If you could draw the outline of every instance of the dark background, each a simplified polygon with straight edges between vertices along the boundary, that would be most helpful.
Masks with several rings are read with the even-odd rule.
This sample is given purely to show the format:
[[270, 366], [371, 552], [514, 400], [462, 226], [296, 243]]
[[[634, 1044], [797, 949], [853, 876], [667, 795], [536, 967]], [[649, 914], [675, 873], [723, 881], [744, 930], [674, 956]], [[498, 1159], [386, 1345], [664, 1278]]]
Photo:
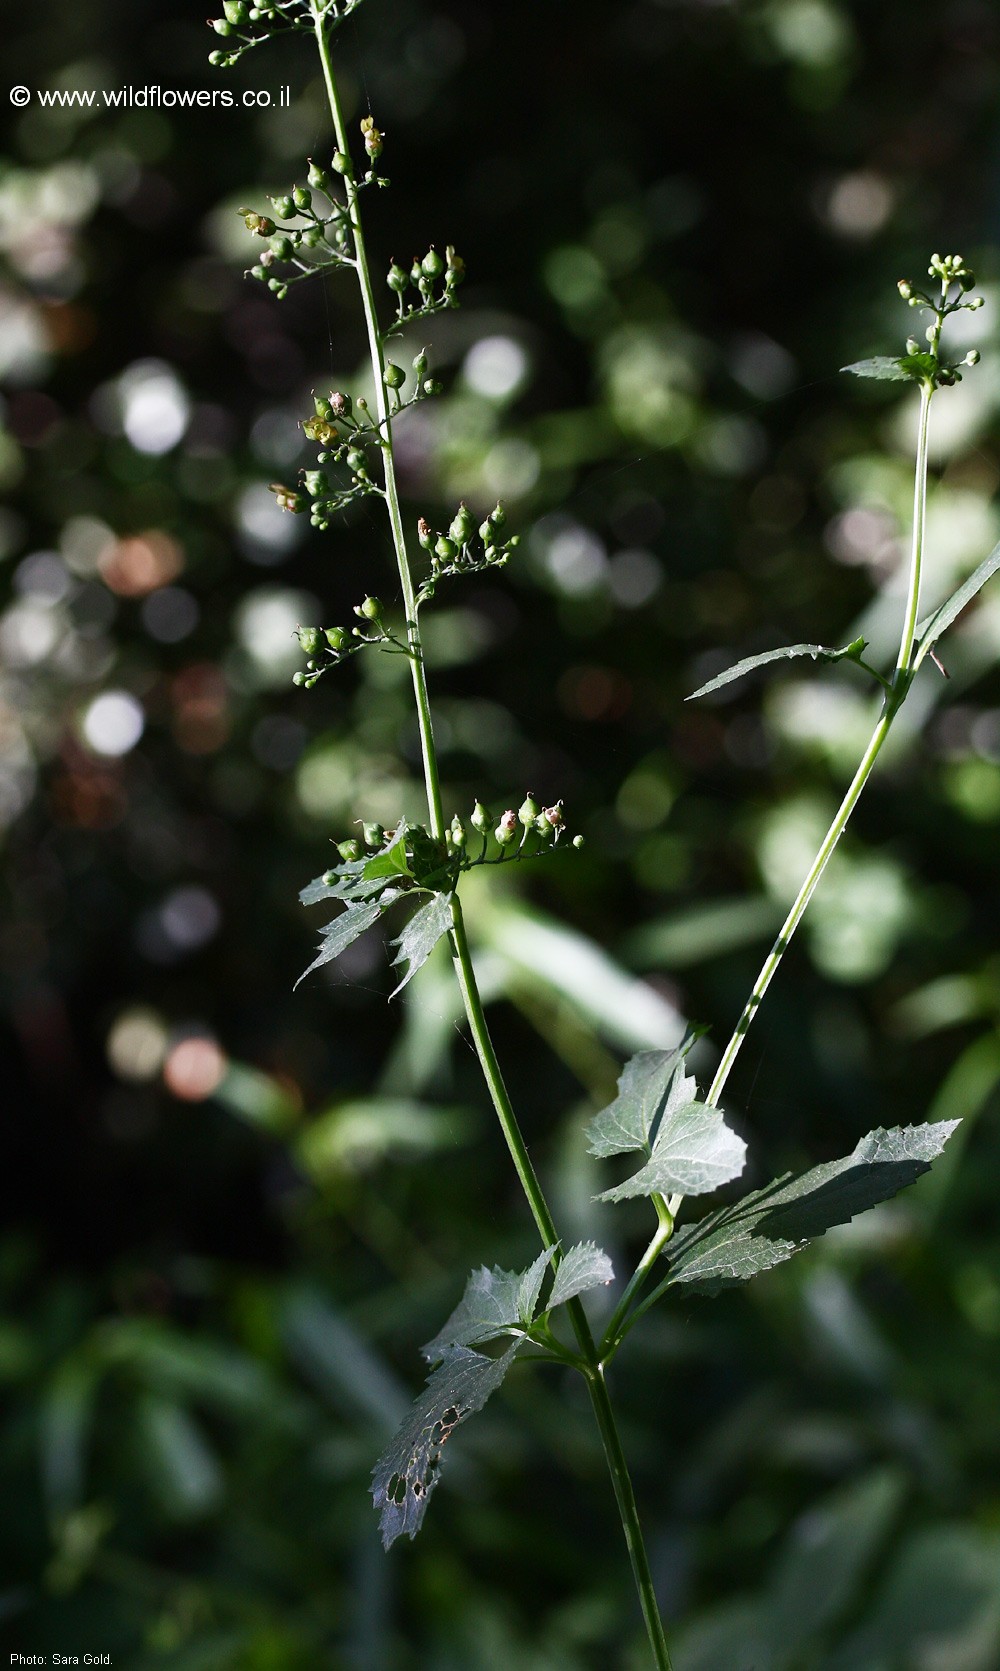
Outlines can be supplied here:
[[[350, 279], [297, 288], [280, 304], [242, 275], [256, 251], [235, 210], [288, 187], [331, 143], [308, 41], [260, 49], [231, 72], [208, 67], [213, 40], [192, 4], [8, 4], [3, 16], [8, 81], [31, 87], [292, 87], [290, 111], [11, 111], [0, 188], [2, 687], [4, 1177], [0, 1613], [13, 1652], [102, 1652], [135, 1671], [635, 1668], [645, 1664], [620, 1536], [581, 1385], [525, 1369], [461, 1436], [419, 1541], [382, 1557], [367, 1494], [368, 1469], [422, 1377], [417, 1346], [439, 1327], [473, 1264], [528, 1261], [531, 1229], [461, 1030], [447, 966], [433, 966], [395, 1003], [380, 941], [291, 992], [314, 938], [295, 896], [358, 818], [420, 814], [419, 765], [403, 662], [367, 654], [308, 694], [292, 687], [297, 619], [333, 624], [370, 588], [398, 601], [384, 527], [365, 507], [322, 536], [274, 511], [265, 488], [311, 460], [298, 429], [314, 388], [363, 388], [365, 345]], [[469, 265], [461, 308], [426, 331], [448, 393], [399, 427], [409, 522], [503, 499], [524, 543], [497, 577], [440, 592], [427, 627], [449, 811], [561, 795], [587, 849], [467, 895], [497, 1038], [534, 1156], [568, 1236], [595, 1235], [624, 1270], [642, 1245], [646, 1210], [599, 1208], [581, 1129], [631, 1050], [663, 1042], [677, 1012], [712, 1025], [700, 1062], [708, 1073], [868, 732], [871, 698], [853, 670], [796, 668], [692, 708], [682, 698], [724, 660], [799, 639], [842, 644], [861, 630], [891, 660], [909, 515], [912, 399], [836, 375], [845, 360], [899, 350], [913, 322], [894, 292], [939, 247], [975, 261], [989, 304], [974, 320], [983, 366], [937, 400], [927, 596], [934, 602], [986, 555], [997, 535], [997, 13], [991, 5], [802, 0], [480, 5], [369, 0], [337, 40], [352, 121], [372, 109], [394, 189], [365, 203], [376, 268], [453, 240]], [[628, 1343], [613, 1378], [658, 1582], [683, 1671], [988, 1671], [1000, 1661], [997, 1255], [1000, 612], [988, 593], [943, 647], [949, 685], [929, 666], [730, 1080], [729, 1115], [750, 1142], [750, 1180], [846, 1152], [869, 1127], [962, 1115], [963, 1129], [930, 1180], [733, 1297], [664, 1305]]]

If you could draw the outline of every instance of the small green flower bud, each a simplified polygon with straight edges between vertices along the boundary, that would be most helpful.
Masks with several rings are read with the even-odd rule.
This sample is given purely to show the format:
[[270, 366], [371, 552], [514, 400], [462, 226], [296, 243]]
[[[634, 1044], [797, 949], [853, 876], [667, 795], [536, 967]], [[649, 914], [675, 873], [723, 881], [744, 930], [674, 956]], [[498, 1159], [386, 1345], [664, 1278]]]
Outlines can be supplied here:
[[323, 884], [328, 887], [333, 887], [339, 879], [336, 871], [331, 869], [326, 871], [323, 875], [322, 880]]
[[383, 827], [377, 822], [367, 822], [363, 824], [363, 840], [368, 847], [381, 847], [385, 834]]
[[444, 385], [440, 380], [434, 379], [427, 379], [423, 385], [423, 391], [425, 395], [432, 396], [440, 396], [444, 391]]
[[418, 383], [425, 378], [428, 368], [428, 359], [425, 351], [421, 351], [414, 359], [412, 363], [414, 372]]
[[919, 341], [915, 338], [911, 337], [907, 339], [906, 350], [909, 355], [913, 355], [921, 351]]
[[476, 800], [470, 821], [475, 829], [480, 832], [484, 832], [490, 821], [490, 814], [481, 801]]
[[343, 152], [338, 150], [334, 154], [331, 160], [331, 165], [336, 172], [342, 175], [347, 176], [351, 174], [351, 165], [349, 157]]
[[499, 502], [490, 514], [488, 519], [495, 532], [499, 532], [506, 524], [506, 514], [501, 504]]
[[301, 687], [306, 684], [306, 675], [301, 671], [296, 671], [292, 676], [292, 681], [294, 686]]
[[319, 497], [329, 492], [329, 480], [325, 473], [320, 470], [303, 472], [303, 484], [306, 492], [313, 498]]
[[359, 474], [366, 469], [367, 460], [364, 452], [358, 448], [352, 448], [348, 451], [346, 462], [353, 473]]
[[432, 246], [421, 260], [420, 265], [423, 276], [430, 279], [438, 278], [445, 270], [445, 261]]
[[384, 374], [384, 381], [389, 389], [398, 390], [406, 382], [406, 373], [400, 366], [392, 362], [387, 362]]
[[321, 639], [319, 630], [314, 627], [298, 627], [297, 632], [298, 639], [302, 649], [308, 656], [313, 657], [320, 648]]
[[384, 607], [380, 599], [373, 596], [367, 596], [360, 607], [360, 611], [363, 617], [372, 621], [378, 620], [383, 615]]
[[518, 818], [524, 829], [530, 829], [534, 826], [540, 810], [537, 803], [529, 792], [522, 803], [518, 811]]
[[223, 38], [232, 36], [235, 32], [231, 24], [224, 19], [211, 20], [214, 31]]
[[294, 212], [294, 205], [291, 197], [286, 195], [282, 195], [271, 199], [277, 214], [280, 218], [286, 219], [291, 217]]
[[953, 369], [945, 367], [940, 370], [937, 375], [937, 381], [940, 386], [953, 386], [960, 380], [960, 374]]
[[925, 336], [928, 343], [933, 343], [937, 332], [937, 326], [932, 324], [927, 327], [925, 332]]
[[465, 546], [471, 537], [475, 527], [474, 519], [463, 501], [452, 521], [449, 530], [449, 537], [459, 546]]
[[554, 833], [552, 825], [544, 809], [539, 815], [534, 827], [537, 835], [544, 839], [550, 838]]
[[974, 273], [969, 268], [964, 268], [960, 273], [956, 275], [962, 292], [966, 293], [974, 287], [976, 281]]
[[410, 270], [409, 279], [410, 283], [416, 286], [420, 286], [424, 281], [424, 276], [422, 266], [419, 258], [415, 258]]
[[387, 283], [390, 289], [400, 295], [406, 290], [408, 283], [408, 278], [404, 269], [393, 261], [387, 275]]
[[573, 848], [577, 850], [581, 850], [585, 844], [583, 836], [579, 834], [573, 837], [572, 844]]
[[208, 62], [214, 67], [223, 67], [230, 65], [230, 58], [225, 54], [214, 49], [208, 56]]
[[437, 539], [434, 549], [436, 554], [440, 559], [445, 560], [454, 558], [457, 554], [457, 547], [452, 539], [443, 535]]
[[323, 396], [318, 396], [314, 394], [314, 409], [317, 417], [328, 422], [333, 418], [334, 414], [331, 402]]
[[450, 832], [452, 842], [455, 847], [460, 848], [465, 846], [467, 837], [465, 827], [460, 817], [456, 814], [451, 821]]
[[325, 170], [310, 159], [307, 177], [309, 185], [315, 189], [324, 190], [329, 181]]
[[508, 846], [516, 839], [517, 825], [517, 814], [509, 809], [502, 814], [499, 822], [494, 831], [494, 838], [502, 848]]
[[967, 305], [969, 311], [976, 311], [985, 305], [985, 299], [981, 296], [975, 298], [969, 303]]
[[909, 301], [913, 295], [913, 287], [910, 281], [904, 280], [899, 280], [897, 286], [898, 291], [901, 298], [906, 301]]
[[420, 517], [417, 524], [418, 541], [422, 549], [426, 550], [430, 550], [434, 543], [434, 534], [431, 526], [424, 517]]
[[355, 839], [349, 839], [337, 844], [337, 850], [342, 860], [346, 863], [355, 862], [363, 856], [362, 844]]
[[244, 0], [224, 0], [223, 9], [227, 19], [233, 25], [245, 24], [249, 18], [249, 12]]
[[977, 365], [980, 361], [981, 357], [980, 352], [974, 348], [968, 351], [964, 359], [964, 365], [971, 367]]
[[312, 200], [312, 196], [309, 190], [301, 186], [295, 186], [292, 193], [292, 197], [295, 208], [300, 211], [305, 211], [311, 208]]
[[348, 636], [344, 629], [339, 627], [325, 629], [325, 637], [330, 648], [338, 653], [344, 650], [349, 641]]
[[266, 280], [268, 276], [266, 268], [263, 265], [257, 264], [250, 269], [251, 276], [258, 281], [262, 281]]
[[291, 259], [294, 253], [294, 244], [290, 238], [282, 234], [278, 234], [270, 239], [270, 246], [276, 256], [282, 260]]

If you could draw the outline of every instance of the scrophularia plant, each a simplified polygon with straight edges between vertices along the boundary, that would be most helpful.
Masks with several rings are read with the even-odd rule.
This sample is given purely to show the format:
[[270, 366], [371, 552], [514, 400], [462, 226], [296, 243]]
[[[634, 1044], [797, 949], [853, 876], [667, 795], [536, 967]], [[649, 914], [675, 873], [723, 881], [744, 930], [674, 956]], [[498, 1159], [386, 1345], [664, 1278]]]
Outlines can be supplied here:
[[452, 246], [388, 268], [385, 309], [366, 245], [362, 209], [365, 194], [389, 184], [379, 171], [384, 137], [370, 114], [351, 141], [345, 122], [333, 50], [334, 32], [362, 0], [224, 0], [224, 16], [211, 25], [224, 44], [211, 60], [224, 67], [277, 34], [309, 34], [320, 57], [332, 128], [329, 160], [310, 160], [304, 182], [272, 200], [272, 211], [241, 211], [260, 249], [250, 273], [281, 299], [291, 285], [336, 268], [353, 277], [366, 323], [375, 401], [337, 390], [317, 397], [302, 429], [318, 451], [297, 485], [273, 484], [280, 505], [326, 531], [338, 512], [362, 497], [381, 504], [398, 569], [401, 619], [370, 594], [357, 603], [354, 623], [298, 630], [305, 663], [294, 682], [306, 688], [359, 652], [404, 654], [409, 661], [426, 790], [427, 822], [363, 827], [361, 838], [339, 842], [338, 862], [302, 890], [302, 903], [336, 905], [310, 970], [329, 962], [390, 911], [404, 918], [393, 943], [401, 990], [446, 938], [485, 1083], [539, 1236], [540, 1251], [526, 1271], [478, 1268], [450, 1317], [423, 1350], [432, 1373], [373, 1473], [373, 1494], [385, 1546], [419, 1530], [439, 1479], [445, 1446], [457, 1427], [484, 1405], [520, 1357], [571, 1366], [586, 1382], [615, 1494], [654, 1665], [664, 1671], [672, 1665], [607, 1381], [608, 1369], [630, 1329], [673, 1288], [710, 1295], [786, 1260], [828, 1229], [895, 1194], [929, 1169], [956, 1122], [873, 1131], [842, 1159], [778, 1179], [687, 1223], [681, 1221], [684, 1202], [734, 1182], [743, 1173], [747, 1146], [728, 1124], [720, 1103], [738, 1052], [921, 666], [944, 631], [1000, 564], [1000, 546], [946, 603], [920, 621], [930, 403], [938, 388], [958, 382], [962, 370], [942, 357], [942, 331], [951, 314], [983, 305], [961, 257], [933, 255], [926, 292], [907, 280], [898, 285], [903, 301], [930, 317], [923, 343], [911, 337], [902, 356], [865, 360], [844, 369], [858, 375], [916, 384], [919, 406], [909, 579], [895, 666], [884, 674], [866, 661], [863, 638], [840, 647], [798, 643], [741, 661], [692, 694], [698, 698], [766, 663], [796, 656], [847, 664], [873, 682], [879, 707], [870, 740], [704, 1093], [687, 1069], [694, 1029], [675, 1051], [643, 1051], [624, 1064], [616, 1099], [596, 1115], [587, 1134], [593, 1156], [629, 1156], [629, 1176], [603, 1191], [602, 1202], [644, 1196], [650, 1203], [651, 1237], [601, 1333], [596, 1333], [580, 1296], [614, 1280], [610, 1259], [594, 1242], [565, 1247], [525, 1144], [489, 1031], [470, 953], [461, 901], [462, 878], [476, 866], [509, 864], [576, 846], [560, 800], [525, 796], [521, 806], [491, 813], [479, 800], [467, 816], [445, 811], [420, 621], [442, 583], [504, 565], [518, 546], [499, 505], [480, 521], [461, 503], [446, 529], [405, 524], [397, 484], [394, 435], [409, 408], [442, 392], [423, 349], [406, 369], [390, 353], [399, 332], [457, 304], [464, 265]]

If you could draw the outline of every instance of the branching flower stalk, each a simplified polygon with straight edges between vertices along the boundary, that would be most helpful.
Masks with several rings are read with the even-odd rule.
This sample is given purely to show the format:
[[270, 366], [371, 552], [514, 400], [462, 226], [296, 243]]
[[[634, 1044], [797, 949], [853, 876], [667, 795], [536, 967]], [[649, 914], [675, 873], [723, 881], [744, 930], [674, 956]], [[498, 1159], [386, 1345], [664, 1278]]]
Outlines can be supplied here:
[[[847, 369], [860, 375], [915, 381], [921, 389], [909, 586], [898, 659], [891, 678], [866, 663], [863, 639], [837, 649], [799, 644], [739, 663], [694, 695], [705, 694], [763, 663], [798, 655], [856, 665], [882, 687], [882, 710], [860, 765], [760, 974], [704, 1098], [686, 1067], [697, 1029], [674, 1051], [642, 1051], [624, 1065], [617, 1098], [595, 1117], [588, 1134], [594, 1156], [632, 1155], [639, 1168], [598, 1199], [649, 1198], [656, 1229], [598, 1343], [580, 1296], [613, 1281], [611, 1261], [592, 1241], [564, 1249], [505, 1084], [478, 987], [459, 895], [460, 878], [472, 868], [538, 857], [581, 844], [567, 829], [562, 801], [540, 806], [532, 794], [497, 818], [478, 800], [469, 818], [446, 818], [419, 617], [442, 583], [505, 564], [517, 546], [500, 505], [479, 524], [463, 503], [444, 532], [419, 519], [415, 553], [408, 543], [396, 476], [393, 428], [411, 405], [442, 392], [422, 348], [413, 361], [414, 388], [385, 350], [400, 329], [454, 306], [465, 267], [451, 245], [442, 256], [432, 247], [407, 270], [393, 261], [385, 281], [395, 300], [395, 316], [382, 327], [362, 218], [362, 193], [389, 185], [375, 170], [385, 139], [370, 114], [359, 124], [366, 165], [356, 170], [333, 59], [332, 33], [362, 0], [224, 0], [224, 16], [211, 25], [227, 44], [212, 60], [225, 66], [278, 32], [310, 33], [320, 57], [335, 146], [329, 168], [310, 160], [307, 182], [272, 200], [275, 216], [245, 209], [246, 228], [265, 245], [250, 274], [281, 300], [291, 283], [335, 268], [354, 272], [360, 292], [375, 391], [374, 408], [337, 390], [319, 397], [303, 431], [321, 450], [299, 485], [272, 484], [282, 509], [310, 514], [319, 529], [355, 500], [372, 494], [384, 502], [405, 616], [401, 628], [388, 624], [382, 600], [368, 594], [356, 608], [357, 626], [299, 627], [306, 666], [294, 679], [305, 688], [363, 649], [408, 656], [428, 806], [426, 827], [401, 820], [393, 832], [372, 823], [338, 845], [338, 862], [301, 892], [303, 904], [334, 903], [339, 912], [323, 929], [314, 968], [329, 962], [398, 903], [415, 906], [393, 944], [403, 987], [447, 938], [481, 1072], [541, 1242], [541, 1253], [525, 1271], [475, 1270], [455, 1311], [423, 1352], [432, 1369], [425, 1389], [373, 1472], [373, 1490], [385, 1544], [418, 1531], [439, 1478], [444, 1447], [455, 1429], [486, 1402], [519, 1355], [578, 1369], [587, 1384], [618, 1508], [654, 1667], [671, 1671], [671, 1662], [605, 1369], [633, 1324], [673, 1284], [708, 1294], [788, 1258], [833, 1225], [892, 1195], [926, 1170], [954, 1127], [952, 1122], [871, 1133], [845, 1158], [755, 1191], [678, 1230], [677, 1215], [686, 1196], [708, 1193], [741, 1175], [747, 1147], [727, 1123], [719, 1103], [743, 1039], [855, 806], [921, 662], [945, 628], [1000, 563], [1000, 547], [929, 621], [918, 627], [925, 516], [929, 406], [934, 391], [962, 374], [940, 358], [942, 327], [951, 313], [982, 304], [964, 299], [974, 280], [960, 257], [933, 257], [930, 271], [941, 287], [935, 300], [906, 282], [899, 287], [909, 305], [930, 310], [926, 350], [911, 338], [905, 357], [861, 362]], [[559, 1339], [553, 1319], [564, 1307], [575, 1344]], [[666, 1276], [648, 1293], [650, 1278], [666, 1263]]]

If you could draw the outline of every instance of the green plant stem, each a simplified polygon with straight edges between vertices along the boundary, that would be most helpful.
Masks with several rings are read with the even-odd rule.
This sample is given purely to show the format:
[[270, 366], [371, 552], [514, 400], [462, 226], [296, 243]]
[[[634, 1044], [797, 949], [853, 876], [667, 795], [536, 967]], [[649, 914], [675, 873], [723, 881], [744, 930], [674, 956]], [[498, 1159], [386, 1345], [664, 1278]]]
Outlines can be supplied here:
[[[375, 381], [375, 399], [380, 434], [384, 436], [382, 455], [386, 501], [406, 617], [407, 642], [418, 722], [431, 834], [441, 840], [444, 826], [439, 773], [423, 652], [420, 638], [416, 594], [406, 546], [391, 438], [383, 346], [359, 206], [357, 186], [351, 170], [343, 177], [352, 230], [356, 266], [366, 322], [371, 363]], [[350, 148], [333, 67], [329, 35], [321, 11], [314, 5], [315, 32], [338, 149], [349, 158]]]
[[[921, 390], [915, 473], [913, 522], [908, 594], [900, 645], [891, 690], [884, 698], [879, 720], [851, 783], [811, 865], [770, 952], [760, 972], [720, 1062], [706, 1098], [707, 1105], [716, 1107], [748, 1030], [773, 977], [852, 814], [906, 694], [911, 676], [911, 663], [919, 604], [926, 511], [926, 490], [930, 399], [932, 390], [926, 383]], [[681, 1198], [675, 1195], [669, 1206], [674, 1214]]]
[[[444, 830], [439, 772], [424, 661], [419, 633], [418, 608], [401, 515], [389, 420], [383, 349], [355, 182], [350, 171], [344, 177], [355, 252], [355, 263], [365, 312], [380, 431], [385, 437], [382, 451], [387, 508], [407, 621], [407, 636], [417, 713], [431, 831], [440, 840]], [[673, 1671], [656, 1601], [632, 1485], [592, 1332], [579, 1297], [566, 1304], [584, 1362], [586, 1379], [614, 1489], [656, 1671]], [[560, 1258], [556, 1227], [524, 1142], [490, 1035], [473, 966], [460, 901], [454, 895], [452, 939], [455, 967], [475, 1047], [494, 1108], [543, 1245], [551, 1249], [554, 1266]], [[323, 14], [314, 0], [315, 31], [338, 148], [348, 158], [350, 151]]]
[[[913, 518], [908, 590], [898, 656], [892, 681], [884, 697], [879, 718], [857, 770], [764, 963], [720, 1061], [705, 1100], [708, 1106], [717, 1106], [745, 1038], [769, 986], [857, 804], [909, 688], [913, 673], [912, 664], [921, 585], [926, 518], [929, 417], [932, 386], [926, 382], [921, 388], [915, 468]], [[609, 1361], [625, 1335], [668, 1286], [669, 1277], [630, 1312], [665, 1241], [662, 1219], [605, 1333], [601, 1351]], [[670, 1198], [667, 1209], [673, 1221], [684, 1198], [679, 1192]]]
[[604, 1364], [597, 1364], [587, 1374], [587, 1382], [613, 1485], [627, 1547], [656, 1671], [672, 1671], [672, 1663], [655, 1595], [650, 1568], [642, 1534], [630, 1476], [605, 1379]]

